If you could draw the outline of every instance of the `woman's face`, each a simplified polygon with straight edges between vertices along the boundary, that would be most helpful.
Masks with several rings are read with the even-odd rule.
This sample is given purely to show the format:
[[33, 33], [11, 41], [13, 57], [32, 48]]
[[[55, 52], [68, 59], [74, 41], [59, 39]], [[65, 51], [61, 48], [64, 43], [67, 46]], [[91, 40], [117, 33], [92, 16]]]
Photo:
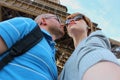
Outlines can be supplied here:
[[66, 29], [67, 27], [68, 34], [70, 37], [78, 35], [83, 34], [86, 32], [87, 34], [87, 28], [88, 26], [85, 21], [82, 15], [77, 15], [79, 16], [76, 16], [72, 18], [66, 20]]

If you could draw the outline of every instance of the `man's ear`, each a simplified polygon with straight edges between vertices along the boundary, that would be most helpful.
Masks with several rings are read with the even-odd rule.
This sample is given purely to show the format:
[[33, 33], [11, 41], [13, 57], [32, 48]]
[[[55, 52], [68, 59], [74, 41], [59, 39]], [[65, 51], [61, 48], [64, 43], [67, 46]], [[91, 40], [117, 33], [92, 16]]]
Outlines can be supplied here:
[[47, 25], [46, 22], [45, 18], [42, 18], [41, 23], [39, 24], [43, 25]]

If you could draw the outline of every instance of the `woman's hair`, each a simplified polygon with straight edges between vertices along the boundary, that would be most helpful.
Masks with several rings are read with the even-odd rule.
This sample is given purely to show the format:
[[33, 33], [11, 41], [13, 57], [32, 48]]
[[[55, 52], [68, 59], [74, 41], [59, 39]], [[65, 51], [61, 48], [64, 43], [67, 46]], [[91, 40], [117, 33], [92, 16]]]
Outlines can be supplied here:
[[88, 36], [91, 32], [95, 31], [95, 26], [88, 17], [78, 12], [76, 13], [74, 13], [68, 16], [66, 19], [74, 18], [75, 16], [82, 15], [83, 17], [83, 18], [87, 24], [88, 26]]

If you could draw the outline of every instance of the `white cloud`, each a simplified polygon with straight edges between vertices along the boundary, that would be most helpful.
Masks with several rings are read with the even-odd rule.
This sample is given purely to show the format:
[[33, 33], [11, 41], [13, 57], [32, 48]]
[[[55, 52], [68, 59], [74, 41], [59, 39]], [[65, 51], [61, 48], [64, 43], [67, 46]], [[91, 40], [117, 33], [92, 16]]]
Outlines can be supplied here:
[[73, 5], [74, 2], [74, 5], [78, 4], [78, 2], [74, 0], [60, 0], [60, 3], [64, 5]]
[[[107, 0], [95, 0], [91, 1], [89, 0], [85, 0], [84, 2], [86, 1], [86, 4], [82, 3], [83, 1], [81, 0], [77, 1], [79, 0], [60, 0], [61, 4], [65, 5], [66, 6], [67, 6], [69, 13], [80, 12], [86, 15], [93, 21], [97, 23], [98, 23], [99, 26], [97, 27], [100, 27], [107, 36], [113, 39], [120, 41], [120, 33], [118, 27], [117, 28], [116, 24], [111, 23], [113, 22], [112, 18], [108, 18], [110, 17], [113, 17], [111, 16], [108, 17], [107, 15], [109, 15], [110, 12], [111, 14], [111, 10], [113, 6], [112, 3], [114, 1], [109, 0], [111, 1]], [[109, 3], [111, 4], [108, 4]]]
[[[76, 12], [80, 11], [78, 10], [83, 10], [83, 9], [80, 3], [78, 2], [80, 1], [75, 0], [77, 1], [73, 0], [65, 0], [67, 1], [63, 0], [60, 0], [60, 3], [63, 5], [68, 6], [66, 7], [70, 10], [67, 10], [71, 13]], [[70, 12], [72, 10], [74, 12]]]

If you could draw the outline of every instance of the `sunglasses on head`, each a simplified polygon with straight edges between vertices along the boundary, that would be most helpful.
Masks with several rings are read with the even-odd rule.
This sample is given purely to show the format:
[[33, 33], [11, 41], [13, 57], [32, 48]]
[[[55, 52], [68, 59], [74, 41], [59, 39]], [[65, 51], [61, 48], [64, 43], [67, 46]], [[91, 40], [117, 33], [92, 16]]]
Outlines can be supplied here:
[[69, 25], [71, 21], [78, 21], [82, 19], [83, 19], [83, 15], [79, 15], [75, 16], [75, 17], [71, 19], [67, 19], [65, 22], [66, 26], [68, 26]]
[[59, 16], [49, 16], [44, 18], [48, 19], [52, 18], [56, 19], [60, 24], [61, 22], [61, 18], [60, 20]]

